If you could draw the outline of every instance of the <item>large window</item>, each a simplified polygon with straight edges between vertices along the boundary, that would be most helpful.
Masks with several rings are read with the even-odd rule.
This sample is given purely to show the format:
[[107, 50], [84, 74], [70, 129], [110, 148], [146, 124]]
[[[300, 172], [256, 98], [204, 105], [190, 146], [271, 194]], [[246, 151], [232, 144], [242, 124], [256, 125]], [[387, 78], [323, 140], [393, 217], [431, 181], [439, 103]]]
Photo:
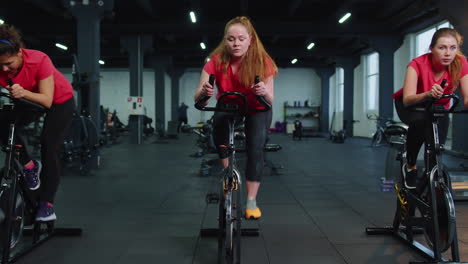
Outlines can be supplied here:
[[437, 29], [447, 27], [453, 28], [452, 27], [448, 22], [442, 22], [417, 34], [416, 37], [415, 53], [415, 57], [419, 56], [425, 53], [429, 52], [429, 46], [433, 35], [436, 31]]
[[379, 56], [377, 51], [366, 56], [365, 71], [366, 76], [365, 93], [365, 98], [366, 106], [367, 110], [378, 110], [379, 82]]
[[336, 68], [336, 110], [339, 112], [343, 112], [344, 110], [344, 69], [340, 67]]

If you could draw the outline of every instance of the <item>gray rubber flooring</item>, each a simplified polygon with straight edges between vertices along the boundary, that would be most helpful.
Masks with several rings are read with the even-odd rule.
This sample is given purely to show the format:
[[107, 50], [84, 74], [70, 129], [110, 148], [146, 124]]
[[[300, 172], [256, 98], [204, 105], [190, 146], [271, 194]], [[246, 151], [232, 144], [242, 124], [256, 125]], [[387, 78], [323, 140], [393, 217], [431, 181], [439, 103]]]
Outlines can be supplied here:
[[[47, 263], [51, 264], [104, 263], [118, 264], [129, 263], [196, 263], [202, 264], [217, 263], [217, 239], [199, 237], [200, 228], [216, 227], [216, 206], [206, 204], [204, 195], [215, 190], [217, 180], [214, 176], [200, 177], [199, 171], [202, 158], [211, 159], [213, 155], [195, 158], [189, 156], [197, 151], [195, 145], [196, 135], [182, 134], [179, 138], [155, 142], [154, 138], [146, 139], [144, 144], [136, 145], [123, 143], [102, 149], [102, 167], [89, 176], [81, 176], [70, 169], [66, 170], [57, 198], [56, 209], [58, 217], [57, 227], [82, 227], [83, 235], [78, 238], [54, 238], [23, 258], [18, 263]], [[259, 221], [244, 221], [245, 226], [260, 228], [260, 237], [242, 237], [242, 263], [300, 264], [309, 263], [332, 264], [345, 263], [362, 264], [407, 263], [411, 260], [422, 260], [419, 255], [394, 238], [386, 236], [367, 236], [364, 230], [368, 226], [379, 226], [391, 224], [395, 207], [395, 194], [391, 192], [381, 192], [379, 183], [383, 173], [386, 148], [369, 148], [369, 139], [349, 139], [343, 144], [335, 144], [323, 138], [307, 138], [301, 141], [294, 141], [286, 135], [272, 135], [271, 142], [282, 144], [283, 150], [268, 154], [268, 159], [277, 166], [284, 165], [280, 175], [272, 175], [271, 170], [266, 167], [258, 200], [263, 216]], [[456, 202], [460, 250], [462, 259], [468, 262], [468, 203]]]

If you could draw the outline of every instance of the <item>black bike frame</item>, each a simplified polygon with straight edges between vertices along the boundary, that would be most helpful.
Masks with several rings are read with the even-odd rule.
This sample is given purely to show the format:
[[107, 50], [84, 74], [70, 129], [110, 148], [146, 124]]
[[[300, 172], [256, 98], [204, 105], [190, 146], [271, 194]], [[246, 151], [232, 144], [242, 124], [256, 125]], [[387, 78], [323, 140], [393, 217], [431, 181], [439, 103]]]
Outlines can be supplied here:
[[[424, 182], [421, 189], [429, 188], [431, 198], [429, 204], [423, 201], [417, 196], [408, 190], [404, 189], [407, 202], [410, 206], [407, 210], [406, 214], [411, 215], [408, 211], [414, 211], [417, 206], [420, 211], [430, 212], [430, 220], [422, 217], [406, 220], [407, 224], [404, 232], [400, 229], [401, 219], [401, 206], [397, 205], [393, 226], [387, 227], [370, 227], [366, 228], [366, 233], [371, 234], [387, 234], [394, 235], [415, 249], [424, 256], [438, 263], [460, 263], [457, 234], [456, 229], [456, 221], [453, 222], [455, 229], [450, 246], [452, 255], [452, 262], [448, 262], [442, 257], [439, 239], [440, 230], [439, 229], [438, 212], [435, 189], [436, 189], [435, 182], [440, 179], [445, 179], [449, 192], [452, 192], [450, 177], [445, 177], [444, 172], [441, 155], [443, 148], [439, 141], [438, 126], [438, 117], [442, 114], [467, 112], [466, 110], [458, 111], [454, 111], [459, 102], [458, 96], [451, 94], [446, 94], [440, 99], [449, 98], [454, 98], [451, 108], [447, 110], [441, 106], [433, 106], [434, 100], [423, 102], [419, 102], [407, 106], [407, 108], [412, 108], [416, 111], [425, 113], [426, 120], [431, 120], [427, 124], [425, 131], [426, 135], [425, 148], [425, 173]], [[432, 250], [414, 240], [413, 234], [422, 230], [415, 228], [415, 224], [428, 226], [428, 224], [432, 225], [433, 230], [432, 239], [434, 242]], [[427, 103], [424, 108], [413, 108], [422, 104]], [[437, 179], [434, 179], [435, 173], [437, 169]], [[435, 263], [433, 262], [417, 262], [420, 263]], [[397, 191], [398, 196], [400, 191]]]
[[[262, 109], [248, 109], [246, 96], [241, 93], [233, 91], [222, 94], [219, 98], [215, 107], [208, 107], [204, 105], [210, 97], [206, 96], [203, 97], [195, 103], [195, 108], [196, 108], [202, 111], [209, 111], [233, 113], [233, 115], [229, 117], [229, 143], [227, 149], [229, 154], [229, 164], [227, 173], [228, 177], [228, 184], [233, 184], [235, 165], [235, 154], [234, 133], [236, 120], [246, 114], [252, 112], [264, 112], [271, 109], [271, 105], [261, 96], [257, 96], [257, 100], [265, 107]], [[241, 221], [240, 217], [237, 217], [237, 228], [236, 233], [238, 237], [236, 247], [237, 263], [240, 263], [240, 236], [246, 235], [247, 236], [258, 236], [258, 229], [241, 229]], [[222, 230], [216, 229], [205, 229], [201, 231], [201, 236], [218, 236], [218, 239], [222, 239], [223, 235]], [[224, 98], [228, 98], [233, 97], [240, 98], [241, 102], [240, 105], [226, 104], [222, 103]], [[241, 200], [240, 196], [241, 178], [238, 179], [237, 205], [236, 212], [240, 212], [241, 208]], [[219, 215], [219, 222], [223, 218], [229, 221], [232, 221], [233, 217], [228, 215], [223, 216]], [[214, 75], [210, 75], [209, 80], [210, 85], [214, 85]], [[255, 83], [259, 83], [259, 77], [256, 75]], [[227, 186], [229, 193], [233, 186]], [[229, 199], [233, 199], [231, 191]], [[220, 259], [222, 254], [217, 254]], [[221, 261], [223, 260], [219, 259], [217, 260]]]
[[[12, 223], [19, 220], [24, 221], [24, 219], [14, 219], [14, 211], [18, 195], [20, 191], [23, 193], [25, 211], [30, 209], [33, 214], [35, 206], [33, 200], [28, 194], [25, 187], [19, 183], [22, 176], [22, 166], [19, 161], [19, 149], [26, 146], [17, 146], [15, 140], [15, 127], [18, 121], [19, 115], [16, 115], [14, 122], [10, 124], [9, 131], [9, 135], [6, 149], [5, 166], [3, 178], [7, 181], [5, 186], [1, 187], [9, 190], [8, 207], [5, 216], [4, 234], [6, 234], [6, 239], [3, 240], [2, 251], [2, 264], [13, 263], [46, 241], [54, 236], [80, 236], [83, 231], [79, 228], [53, 228], [53, 222], [34, 222], [33, 228], [25, 229], [21, 231], [26, 235], [33, 235], [32, 244], [22, 247], [18, 250], [11, 251]], [[46, 112], [45, 108], [41, 105], [24, 99], [13, 98], [10, 94], [6, 93], [0, 92], [0, 97], [6, 97], [12, 100], [14, 104], [7, 110], [13, 112], [27, 111]], [[43, 231], [40, 224], [47, 224], [47, 231], [45, 235], [42, 235]], [[18, 107], [20, 103], [22, 107]]]

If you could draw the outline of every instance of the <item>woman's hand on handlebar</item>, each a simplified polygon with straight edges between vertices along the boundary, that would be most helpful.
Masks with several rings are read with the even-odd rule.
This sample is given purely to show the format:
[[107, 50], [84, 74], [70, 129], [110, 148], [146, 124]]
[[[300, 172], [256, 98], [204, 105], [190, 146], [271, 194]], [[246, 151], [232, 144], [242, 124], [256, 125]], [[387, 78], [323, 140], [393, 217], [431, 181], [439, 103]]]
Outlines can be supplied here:
[[203, 83], [201, 91], [201, 96], [208, 96], [210, 97], [214, 95], [214, 87], [207, 81]]
[[428, 97], [431, 97], [437, 99], [441, 98], [444, 92], [444, 89], [438, 84], [433, 84], [430, 91], [426, 92], [428, 93]]
[[11, 95], [15, 98], [24, 98], [29, 91], [25, 90], [21, 85], [17, 84], [13, 84], [12, 86], [8, 85], [5, 88], [10, 91]]
[[261, 81], [258, 83], [253, 85], [252, 88], [254, 91], [255, 95], [260, 96], [265, 96], [267, 93], [267, 89], [265, 83], [262, 81]]

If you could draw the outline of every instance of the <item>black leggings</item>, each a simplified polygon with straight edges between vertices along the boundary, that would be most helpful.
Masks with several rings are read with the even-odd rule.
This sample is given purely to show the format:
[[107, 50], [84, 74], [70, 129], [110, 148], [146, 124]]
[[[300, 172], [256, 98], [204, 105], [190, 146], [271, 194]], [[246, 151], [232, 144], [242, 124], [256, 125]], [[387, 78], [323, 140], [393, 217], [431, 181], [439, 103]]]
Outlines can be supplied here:
[[[264, 164], [264, 155], [263, 150], [266, 142], [267, 130], [270, 126], [272, 119], [272, 111], [270, 110], [266, 112], [261, 112], [245, 115], [245, 122], [246, 148], [247, 158], [246, 171], [245, 173], [247, 181], [253, 181], [260, 182]], [[227, 113], [215, 112], [213, 120], [213, 136], [215, 145], [217, 148], [219, 156], [221, 159], [229, 157], [224, 150], [218, 146], [223, 145], [228, 145], [229, 135], [229, 130], [228, 121], [232, 114]]]
[[[41, 134], [41, 158], [42, 162], [41, 183], [40, 200], [53, 203], [60, 181], [60, 174], [61, 166], [59, 157], [60, 151], [66, 131], [72, 119], [72, 115], [75, 108], [74, 99], [72, 98], [65, 102], [52, 105], [45, 116], [43, 127]], [[17, 144], [25, 146], [23, 138], [21, 136], [24, 126], [38, 119], [40, 115], [30, 112], [25, 112], [21, 113], [17, 113], [19, 115], [15, 135]], [[3, 144], [7, 142], [9, 128], [9, 124], [14, 120], [15, 116], [4, 113], [0, 113], [0, 140]], [[23, 166], [32, 159], [24, 146], [20, 154], [20, 162]]]
[[[431, 122], [431, 120], [426, 120], [424, 117], [424, 113], [418, 112], [414, 112], [410, 111], [404, 107], [402, 100], [395, 100], [395, 106], [400, 120], [409, 126], [406, 140], [407, 160], [408, 165], [411, 166], [417, 165], [416, 164], [418, 153], [423, 143], [427, 140], [431, 140], [432, 135], [426, 133], [425, 129], [427, 122]], [[449, 119], [447, 115], [438, 119], [438, 127], [439, 141], [442, 145], [445, 143], [447, 136], [449, 123]]]

